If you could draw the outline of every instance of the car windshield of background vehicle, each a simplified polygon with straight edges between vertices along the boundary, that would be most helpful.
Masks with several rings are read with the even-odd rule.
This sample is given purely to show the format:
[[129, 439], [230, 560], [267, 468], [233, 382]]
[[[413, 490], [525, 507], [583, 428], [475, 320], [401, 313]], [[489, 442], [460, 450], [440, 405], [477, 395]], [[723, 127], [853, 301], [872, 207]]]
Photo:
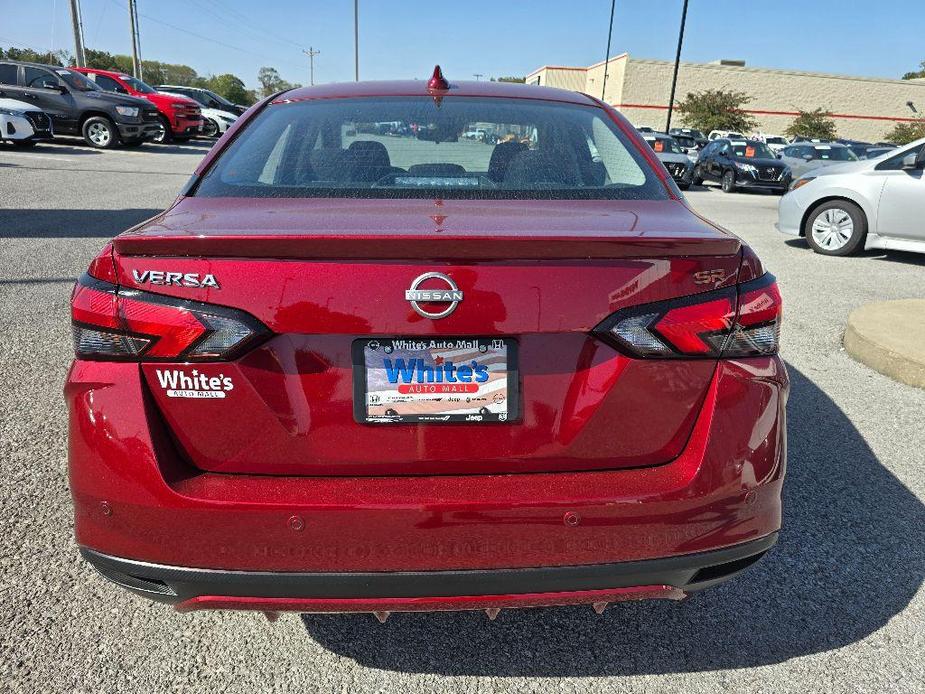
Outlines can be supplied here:
[[823, 160], [842, 161], [856, 161], [859, 159], [849, 147], [837, 147], [822, 145], [816, 145], [813, 149], [815, 159]]
[[770, 159], [776, 158], [776, 156], [764, 143], [758, 142], [734, 142], [730, 144], [735, 157]]
[[263, 110], [224, 151], [203, 178], [193, 194], [208, 197], [371, 197], [503, 199], [667, 199], [668, 192], [636, 147], [629, 143], [607, 113], [600, 108], [526, 99], [450, 97], [437, 102], [431, 97], [392, 97], [308, 101], [273, 104]]
[[150, 86], [142, 81], [127, 75], [120, 75], [120, 79], [130, 86], [131, 88], [140, 93], [147, 94], [153, 94], [157, 92]]
[[99, 87], [92, 81], [80, 73], [65, 69], [54, 70], [58, 76], [65, 81], [68, 86], [76, 90], [85, 92], [94, 91], [101, 91]]
[[664, 138], [653, 138], [651, 139], [646, 139], [650, 146], [658, 153], [685, 154], [679, 145], [674, 139]]

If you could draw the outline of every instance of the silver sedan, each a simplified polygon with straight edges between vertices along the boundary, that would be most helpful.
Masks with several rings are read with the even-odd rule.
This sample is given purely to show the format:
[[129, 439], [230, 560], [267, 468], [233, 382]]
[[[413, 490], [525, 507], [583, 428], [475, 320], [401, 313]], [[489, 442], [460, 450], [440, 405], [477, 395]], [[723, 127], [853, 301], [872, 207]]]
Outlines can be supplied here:
[[862, 249], [889, 249], [925, 253], [925, 138], [872, 159], [856, 161], [811, 170], [792, 182], [789, 192], [780, 199], [778, 228], [782, 233], [805, 238], [814, 251], [826, 255], [845, 256]]

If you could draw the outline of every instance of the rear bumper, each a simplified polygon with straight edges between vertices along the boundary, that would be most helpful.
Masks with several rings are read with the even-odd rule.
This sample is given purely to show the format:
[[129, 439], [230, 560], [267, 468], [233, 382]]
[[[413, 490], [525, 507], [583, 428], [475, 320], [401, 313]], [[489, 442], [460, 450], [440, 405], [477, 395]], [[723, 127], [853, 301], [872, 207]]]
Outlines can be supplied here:
[[[673, 462], [645, 468], [575, 472], [385, 477], [295, 477], [204, 472], [185, 463], [153, 405], [136, 364], [76, 361], [64, 392], [70, 409], [69, 468], [77, 541], [85, 550], [147, 564], [235, 572], [346, 574], [426, 572], [532, 571], [537, 567], [578, 567], [594, 572], [593, 565], [623, 564], [719, 551], [770, 536], [781, 527], [780, 497], [786, 458], [785, 407], [789, 380], [778, 357], [719, 361], [686, 446]], [[657, 581], [688, 591], [696, 566], [686, 578], [649, 571], [614, 584], [610, 575], [596, 588], [633, 587]], [[593, 589], [581, 579], [571, 589]]]
[[777, 533], [756, 540], [716, 551], [623, 563], [461, 571], [331, 573], [222, 571], [161, 565], [118, 558], [83, 548], [81, 554], [102, 576], [139, 595], [175, 605], [178, 610], [229, 609], [289, 610], [311, 612], [419, 611], [524, 607], [662, 598], [681, 599], [688, 593], [707, 588], [736, 575], [759, 560], [776, 543]]

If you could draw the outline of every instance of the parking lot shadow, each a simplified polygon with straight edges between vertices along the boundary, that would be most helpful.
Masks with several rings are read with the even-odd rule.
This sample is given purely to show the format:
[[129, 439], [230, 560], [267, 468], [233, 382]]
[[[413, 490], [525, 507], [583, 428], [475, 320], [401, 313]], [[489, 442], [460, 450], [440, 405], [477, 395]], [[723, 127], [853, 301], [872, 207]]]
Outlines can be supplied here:
[[0, 209], [0, 238], [109, 238], [159, 213], [161, 209], [121, 209], [111, 210], [89, 209]]
[[579, 676], [657, 674], [760, 666], [834, 649], [865, 638], [905, 608], [925, 578], [925, 505], [884, 467], [846, 416], [812, 381], [791, 366], [792, 392], [789, 404], [789, 467], [784, 496], [784, 525], [778, 545], [760, 562], [735, 580], [682, 602], [624, 603], [610, 606], [600, 618], [588, 607], [503, 611], [493, 623], [482, 613], [395, 614], [382, 626], [371, 615], [331, 616], [304, 615], [302, 621], [309, 635], [326, 648], [369, 667], [404, 672], [492, 676]]

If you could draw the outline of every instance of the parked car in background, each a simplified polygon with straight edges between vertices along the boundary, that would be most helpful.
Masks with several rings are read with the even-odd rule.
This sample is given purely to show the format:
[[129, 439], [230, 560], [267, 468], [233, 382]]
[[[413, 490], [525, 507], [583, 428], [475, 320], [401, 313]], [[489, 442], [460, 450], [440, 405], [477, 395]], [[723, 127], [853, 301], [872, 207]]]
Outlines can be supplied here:
[[812, 138], [804, 136], [796, 136], [791, 140], [791, 144], [802, 143], [812, 143], [825, 144], [835, 142], [831, 139], [821, 138]]
[[694, 164], [673, 137], [662, 133], [642, 133], [642, 137], [648, 144], [682, 190], [688, 189], [691, 183]]
[[78, 68], [73, 69], [89, 78], [99, 87], [105, 91], [143, 98], [153, 103], [160, 113], [161, 133], [151, 139], [155, 142], [185, 141], [199, 133], [203, 125], [203, 119], [198, 103], [187, 97], [158, 92], [144, 82], [132, 76], [122, 73], [91, 68]]
[[708, 134], [708, 140], [712, 141], [718, 139], [725, 139], [742, 140], [746, 139], [744, 134], [735, 131], [713, 130]]
[[638, 132], [643, 133], [656, 133], [655, 129], [650, 126], [640, 126], [636, 128]]
[[668, 135], [669, 134], [677, 138], [681, 137], [690, 138], [694, 140], [698, 148], [705, 147], [709, 140], [701, 131], [692, 128], [677, 127], [669, 129]]
[[873, 159], [897, 150], [895, 146], [884, 147], [875, 145], [866, 148], [863, 155], [859, 155], [859, 159]]
[[0, 141], [9, 141], [18, 147], [27, 148], [32, 147], [40, 141], [53, 139], [53, 131], [50, 117], [31, 103], [5, 98], [0, 98]]
[[788, 146], [781, 152], [780, 160], [790, 167], [793, 177], [798, 177], [810, 170], [825, 166], [858, 160], [858, 156], [846, 145], [835, 143], [824, 144], [818, 143], [801, 143]]
[[773, 153], [778, 154], [791, 143], [785, 137], [778, 135], [764, 135], [760, 141], [763, 141]]
[[[773, 547], [781, 527], [789, 379], [778, 351], [782, 303], [777, 285], [750, 246], [683, 205], [666, 172], [620, 112], [574, 91], [494, 82], [445, 82], [437, 69], [432, 80], [315, 86], [285, 92], [249, 116], [236, 135], [208, 153], [169, 210], [108, 243], [79, 279], [71, 298], [75, 358], [64, 390], [69, 416], [68, 476], [80, 553], [108, 581], [181, 610], [236, 609], [374, 613], [383, 622], [391, 611], [474, 610], [576, 604], [682, 597], [739, 575]], [[498, 135], [519, 134], [482, 157], [453, 142], [477, 124]], [[417, 138], [358, 133], [358, 123], [434, 124]], [[743, 594], [768, 588], [763, 572]], [[100, 610], [114, 598], [99, 590]]]
[[182, 95], [194, 100], [203, 107], [219, 111], [229, 112], [235, 115], [241, 115], [246, 111], [248, 107], [243, 105], [235, 104], [218, 94], [210, 90], [201, 88], [172, 85], [158, 85], [153, 87], [158, 91]]
[[696, 161], [697, 155], [701, 148], [697, 141], [692, 137], [684, 135], [676, 134], [672, 136], [677, 143], [681, 148], [689, 157], [692, 161]]
[[[200, 106], [200, 111], [202, 118], [202, 125], [200, 131], [201, 135], [207, 138], [213, 138], [218, 137], [226, 131], [239, 117], [237, 113], [208, 107], [204, 106]], [[158, 88], [162, 93], [169, 94], [174, 94], [165, 88]]]
[[724, 192], [731, 193], [741, 188], [746, 189], [765, 190], [779, 194], [786, 192], [791, 180], [791, 170], [780, 161], [764, 143], [753, 140], [731, 140], [723, 138], [714, 140], [700, 153], [692, 175], [693, 183], [698, 185], [705, 180], [719, 181]]
[[794, 180], [790, 190], [780, 201], [778, 228], [782, 233], [805, 237], [812, 249], [820, 254], [840, 256], [848, 255], [862, 249], [889, 249], [925, 253], [925, 147], [925, 138], [897, 150], [894, 154], [812, 170]]
[[158, 111], [148, 100], [104, 91], [84, 75], [70, 69], [34, 63], [0, 60], [0, 91], [5, 97], [29, 102], [50, 116], [55, 135], [79, 135], [90, 146], [98, 148], [112, 148], [121, 143], [127, 146], [137, 145], [157, 135], [161, 129]]

